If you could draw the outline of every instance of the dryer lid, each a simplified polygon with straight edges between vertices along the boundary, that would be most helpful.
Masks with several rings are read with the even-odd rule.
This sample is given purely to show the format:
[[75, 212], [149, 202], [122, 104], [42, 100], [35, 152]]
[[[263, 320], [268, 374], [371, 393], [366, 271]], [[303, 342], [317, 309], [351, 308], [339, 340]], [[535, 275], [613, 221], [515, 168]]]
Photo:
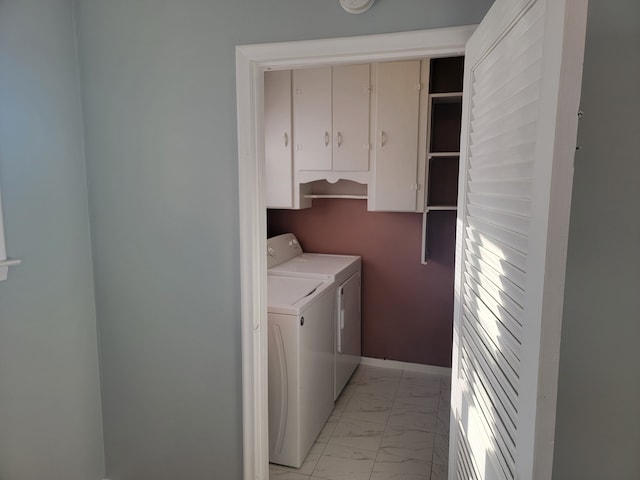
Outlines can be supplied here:
[[305, 299], [311, 297], [326, 283], [320, 279], [295, 277], [278, 276], [268, 275], [267, 278], [268, 306], [294, 306]]

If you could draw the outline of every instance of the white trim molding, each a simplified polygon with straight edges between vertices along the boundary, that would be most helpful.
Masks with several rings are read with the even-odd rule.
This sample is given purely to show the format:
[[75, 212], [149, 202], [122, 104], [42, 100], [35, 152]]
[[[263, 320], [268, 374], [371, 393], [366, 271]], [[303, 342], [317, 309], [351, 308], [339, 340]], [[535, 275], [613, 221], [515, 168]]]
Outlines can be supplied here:
[[20, 265], [21, 261], [16, 259], [8, 259], [7, 256], [4, 229], [4, 225], [2, 209], [2, 203], [0, 197], [0, 281], [6, 280], [8, 275], [8, 270], [10, 266]]
[[264, 126], [263, 113], [264, 71], [339, 64], [394, 61], [463, 54], [466, 42], [475, 29], [475, 25], [419, 31], [294, 42], [236, 46], [236, 75], [238, 130], [239, 204], [241, 269], [241, 323], [242, 339], [244, 480], [268, 480], [267, 339], [266, 250], [266, 206], [264, 192]]

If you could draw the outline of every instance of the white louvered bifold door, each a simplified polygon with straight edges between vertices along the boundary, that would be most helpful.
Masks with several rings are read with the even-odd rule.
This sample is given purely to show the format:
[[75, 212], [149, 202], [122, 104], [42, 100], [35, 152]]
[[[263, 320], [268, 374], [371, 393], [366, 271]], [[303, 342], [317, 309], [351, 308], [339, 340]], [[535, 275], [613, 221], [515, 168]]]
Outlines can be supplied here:
[[558, 361], [568, 226], [586, 19], [586, 0], [497, 0], [467, 45], [466, 56], [456, 261], [456, 290], [452, 401], [450, 479], [551, 479]]

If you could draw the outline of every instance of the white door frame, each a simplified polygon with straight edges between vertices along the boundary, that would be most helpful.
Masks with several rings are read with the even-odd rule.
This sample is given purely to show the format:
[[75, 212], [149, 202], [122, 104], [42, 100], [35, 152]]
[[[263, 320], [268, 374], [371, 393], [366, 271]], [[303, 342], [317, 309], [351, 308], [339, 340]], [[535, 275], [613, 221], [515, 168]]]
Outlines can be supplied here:
[[294, 42], [236, 46], [236, 75], [238, 130], [239, 206], [241, 272], [241, 317], [242, 355], [244, 480], [268, 480], [267, 338], [266, 249], [266, 208], [264, 188], [264, 165], [263, 74], [265, 70], [293, 69], [301, 67], [416, 59], [427, 57], [463, 54], [466, 42], [477, 26], [473, 25], [409, 32]]

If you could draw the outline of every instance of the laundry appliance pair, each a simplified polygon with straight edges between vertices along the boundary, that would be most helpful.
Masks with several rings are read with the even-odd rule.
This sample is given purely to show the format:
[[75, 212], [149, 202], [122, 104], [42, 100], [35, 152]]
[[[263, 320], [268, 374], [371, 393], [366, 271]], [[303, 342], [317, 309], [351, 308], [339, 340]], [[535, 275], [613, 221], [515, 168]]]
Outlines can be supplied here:
[[360, 256], [304, 253], [295, 235], [288, 233], [267, 240], [267, 263], [269, 363], [268, 369], [269, 395], [269, 462], [297, 467], [301, 464], [331, 412], [335, 401], [360, 362], [361, 356], [361, 260]]

